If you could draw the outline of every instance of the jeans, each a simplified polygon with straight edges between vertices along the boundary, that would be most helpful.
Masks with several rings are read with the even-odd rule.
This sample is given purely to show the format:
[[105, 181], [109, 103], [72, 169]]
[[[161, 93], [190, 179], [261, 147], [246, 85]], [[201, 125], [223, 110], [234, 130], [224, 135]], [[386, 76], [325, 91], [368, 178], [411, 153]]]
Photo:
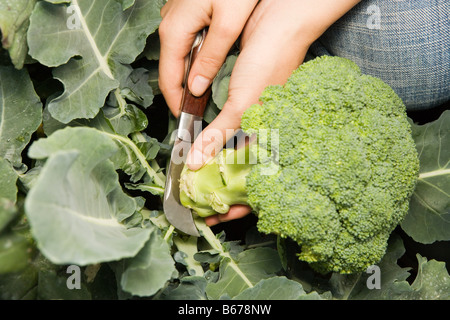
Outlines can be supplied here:
[[362, 73], [378, 77], [391, 86], [404, 102], [408, 110], [422, 110], [441, 105], [450, 101], [450, 0], [363, 0], [333, 25], [311, 46], [310, 51], [311, 55], [334, 55], [347, 58], [355, 62], [360, 68]]

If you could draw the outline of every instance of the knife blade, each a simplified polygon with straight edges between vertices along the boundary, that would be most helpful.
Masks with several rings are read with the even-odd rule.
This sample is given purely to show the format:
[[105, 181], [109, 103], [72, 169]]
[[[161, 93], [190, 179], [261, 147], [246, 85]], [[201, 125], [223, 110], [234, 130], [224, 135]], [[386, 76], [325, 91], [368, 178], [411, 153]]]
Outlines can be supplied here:
[[187, 87], [187, 81], [189, 74], [190, 68], [202, 46], [204, 40], [206, 36], [206, 30], [203, 30], [197, 34], [188, 58], [185, 76], [183, 94], [180, 106], [180, 115], [178, 119], [178, 123], [166, 180], [165, 191], [163, 199], [163, 210], [168, 221], [178, 230], [193, 236], [199, 237], [200, 235], [195, 224], [191, 210], [185, 207], [180, 203], [179, 194], [179, 181], [181, 172], [185, 164], [187, 155], [194, 141], [202, 129], [202, 124], [203, 114], [208, 100], [211, 94], [211, 87], [200, 97], [193, 96], [189, 91]]

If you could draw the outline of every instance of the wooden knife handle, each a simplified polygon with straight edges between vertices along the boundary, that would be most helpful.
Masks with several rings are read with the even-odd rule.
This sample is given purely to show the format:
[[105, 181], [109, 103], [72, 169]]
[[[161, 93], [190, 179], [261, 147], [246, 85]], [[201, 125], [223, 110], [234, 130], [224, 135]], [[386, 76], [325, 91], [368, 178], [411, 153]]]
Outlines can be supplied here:
[[202, 96], [198, 97], [195, 96], [190, 93], [189, 90], [185, 90], [184, 97], [184, 102], [182, 110], [182, 112], [188, 113], [202, 118], [208, 101], [211, 94], [211, 87], [209, 87], [205, 93]]
[[[181, 111], [187, 113], [191, 114], [196, 116], [203, 117], [204, 112], [208, 101], [211, 95], [211, 87], [210, 85], [203, 95], [198, 97], [193, 95], [190, 91], [188, 87], [187, 80], [188, 77], [186, 77], [186, 81], [182, 99], [181, 107]], [[192, 65], [197, 57], [199, 50], [201, 50], [201, 45], [200, 45], [193, 48], [191, 54], [189, 70]], [[206, 34], [206, 31], [204, 31], [203, 38]]]

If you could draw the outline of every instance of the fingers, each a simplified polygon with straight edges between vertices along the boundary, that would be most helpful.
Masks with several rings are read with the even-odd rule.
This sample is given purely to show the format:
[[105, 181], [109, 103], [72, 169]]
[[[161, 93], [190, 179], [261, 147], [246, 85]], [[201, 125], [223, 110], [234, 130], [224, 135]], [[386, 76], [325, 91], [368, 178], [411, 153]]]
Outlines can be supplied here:
[[[272, 63], [276, 57], [276, 53], [268, 53], [266, 57], [258, 53], [265, 51], [269, 52], [271, 48], [265, 41], [257, 41], [251, 46], [247, 46], [241, 53], [236, 62], [230, 82], [228, 99], [219, 115], [202, 131], [193, 144], [187, 158], [186, 163], [189, 168], [194, 171], [199, 169], [219, 152], [227, 141], [232, 138], [239, 128], [242, 115], [250, 106], [259, 102], [259, 97], [266, 86], [273, 84], [279, 84], [284, 82], [299, 63], [294, 62], [299, 59], [293, 59], [289, 56], [289, 63], [285, 62], [281, 62], [277, 64]], [[284, 68], [279, 68], [281, 64]]]
[[206, 39], [191, 69], [188, 82], [189, 88], [192, 94], [196, 96], [201, 96], [209, 86], [226, 59], [228, 53], [240, 35], [256, 3], [255, 1], [246, 1], [238, 0], [239, 4], [235, 1], [219, 2], [215, 6], [211, 22]]
[[159, 65], [159, 85], [160, 89], [163, 94], [167, 104], [173, 114], [178, 118], [181, 99], [183, 91], [182, 86], [185, 70], [185, 56], [189, 53], [191, 46], [190, 37], [183, 38], [183, 41], [175, 41], [178, 36], [174, 37], [167, 35], [165, 29], [160, 29], [161, 47]]
[[199, 1], [191, 0], [189, 1], [168, 1], [161, 10], [161, 15], [163, 18], [158, 29], [160, 41], [159, 80], [159, 86], [168, 106], [173, 114], [178, 118], [181, 99], [183, 90], [182, 88], [185, 72], [185, 58], [189, 53], [197, 33], [210, 23], [210, 16], [212, 12], [211, 5], [211, 1]]
[[188, 54], [197, 33], [204, 28], [209, 26], [208, 34], [197, 58], [191, 68], [188, 84], [190, 90], [194, 95], [201, 96], [210, 84], [225, 60], [230, 49], [239, 36], [258, 0], [231, 0], [225, 1], [197, 0], [169, 1], [161, 10], [162, 21], [159, 28], [160, 41], [161, 47], [159, 65], [159, 85], [162, 92], [170, 109], [175, 116], [179, 116], [179, 108], [183, 90], [182, 86], [185, 70], [185, 58]]
[[230, 209], [228, 213], [224, 214], [219, 214], [208, 217], [205, 218], [205, 221], [208, 226], [213, 226], [220, 223], [229, 221], [242, 218], [247, 215], [251, 212], [251, 207], [244, 205], [235, 205], [230, 208]]
[[233, 137], [240, 126], [240, 117], [236, 115], [232, 108], [224, 108], [220, 114], [203, 130], [194, 142], [187, 156], [186, 163], [189, 169], [194, 170], [194, 171], [200, 169], [205, 163], [216, 155], [227, 141]]

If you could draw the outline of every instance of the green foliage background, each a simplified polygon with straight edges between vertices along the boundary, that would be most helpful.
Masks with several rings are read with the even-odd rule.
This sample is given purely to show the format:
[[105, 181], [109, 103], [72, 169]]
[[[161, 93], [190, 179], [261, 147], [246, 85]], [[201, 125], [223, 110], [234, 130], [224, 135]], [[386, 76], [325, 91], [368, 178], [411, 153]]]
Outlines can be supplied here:
[[[449, 257], [450, 247], [449, 111], [444, 107], [422, 113], [410, 114], [414, 136], [420, 156], [421, 174], [408, 216], [392, 237], [387, 253], [379, 265], [381, 272], [381, 289], [370, 290], [366, 285], [371, 273], [346, 276], [335, 274], [320, 277], [295, 257], [300, 249], [291, 241], [261, 234], [255, 229], [255, 216], [211, 228], [197, 221], [203, 237], [197, 239], [177, 233], [165, 219], [161, 209], [161, 196], [164, 190], [165, 171], [171, 147], [171, 136], [175, 123], [158, 89], [159, 40], [157, 32], [163, 0], [75, 0], [71, 1], [29, 0], [18, 1], [0, 0], [0, 27], [2, 43], [0, 59], [0, 299], [28, 299], [284, 299], [450, 299]], [[238, 52], [233, 50], [213, 83], [213, 92], [204, 121], [209, 122], [218, 114], [226, 99], [229, 79]], [[81, 288], [72, 290], [67, 287], [69, 264], [81, 267]]]

